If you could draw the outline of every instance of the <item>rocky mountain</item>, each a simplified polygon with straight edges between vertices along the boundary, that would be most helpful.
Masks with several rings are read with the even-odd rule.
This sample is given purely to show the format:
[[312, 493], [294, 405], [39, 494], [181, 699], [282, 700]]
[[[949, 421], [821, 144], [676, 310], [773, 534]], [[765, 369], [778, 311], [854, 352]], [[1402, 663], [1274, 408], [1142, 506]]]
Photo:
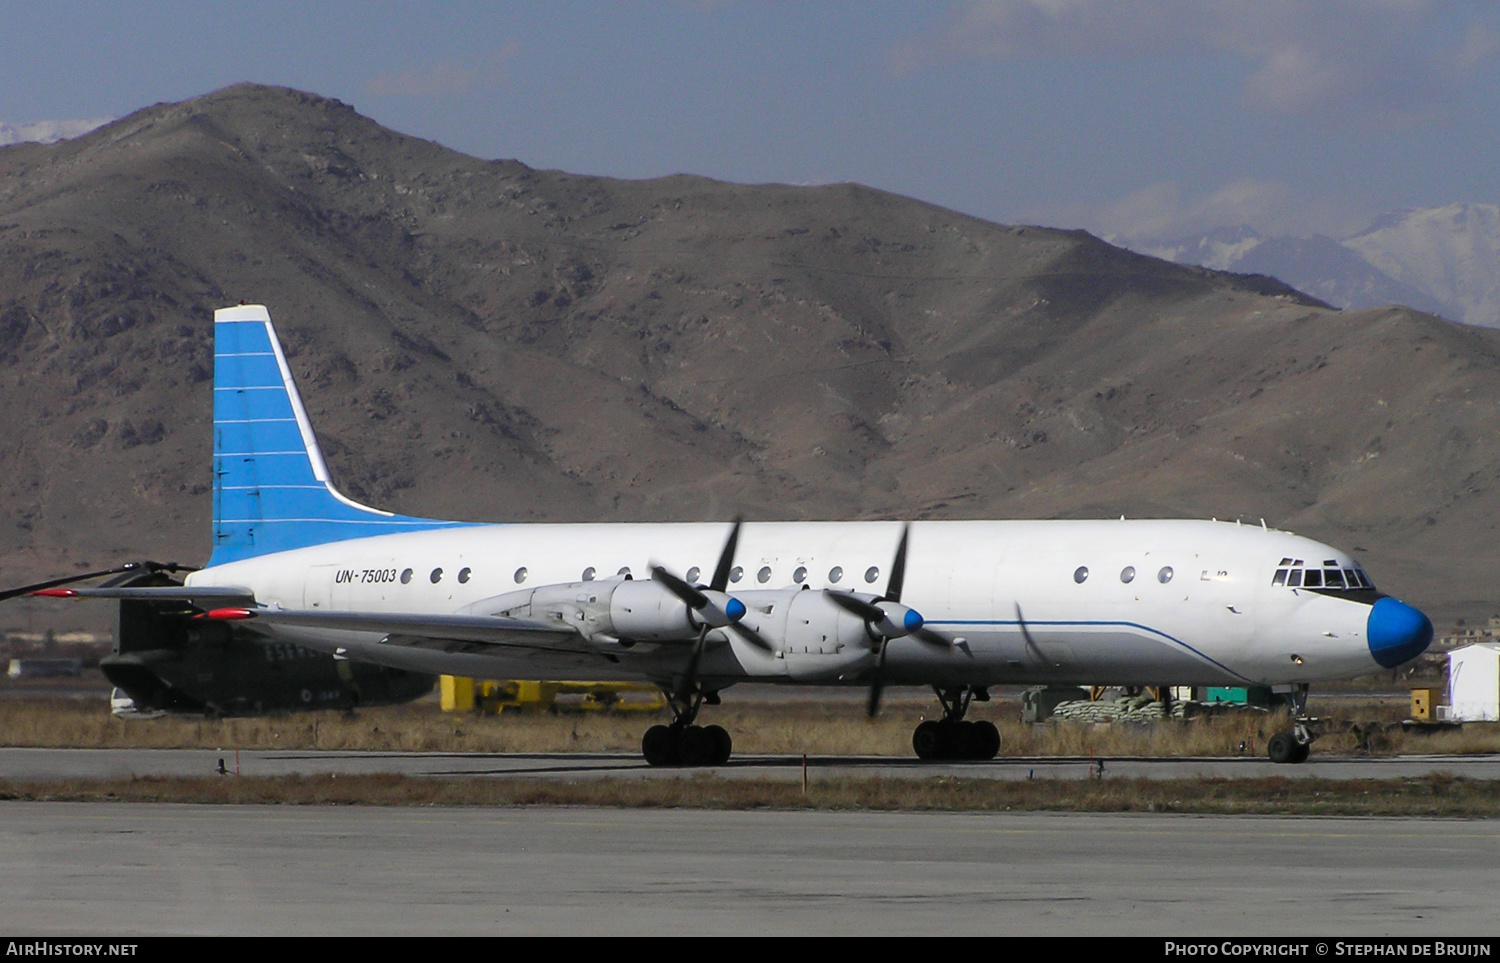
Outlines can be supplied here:
[[208, 552], [212, 309], [241, 300], [269, 305], [336, 479], [352, 496], [405, 513], [492, 520], [765, 518], [1185, 516], [1260, 519], [1355, 549], [1381, 584], [1435, 610], [1489, 614], [1500, 488], [1500, 335], [1398, 308], [1340, 313], [1269, 278], [1217, 272], [1126, 252], [1081, 232], [999, 225], [859, 186], [744, 186], [685, 176], [631, 182], [532, 169], [517, 161], [476, 159], [382, 128], [342, 103], [294, 91], [246, 85], [138, 112], [73, 141], [0, 148], [0, 585], [137, 556], [200, 562]]
[[1385, 214], [1367, 229], [1340, 241], [1329, 237], [1265, 237], [1246, 226], [1220, 228], [1205, 234], [1170, 240], [1112, 239], [1131, 250], [1185, 264], [1272, 276], [1339, 308], [1367, 308], [1399, 304], [1473, 325], [1500, 328], [1500, 206], [1481, 204], [1455, 204], [1448, 207], [1404, 210]]

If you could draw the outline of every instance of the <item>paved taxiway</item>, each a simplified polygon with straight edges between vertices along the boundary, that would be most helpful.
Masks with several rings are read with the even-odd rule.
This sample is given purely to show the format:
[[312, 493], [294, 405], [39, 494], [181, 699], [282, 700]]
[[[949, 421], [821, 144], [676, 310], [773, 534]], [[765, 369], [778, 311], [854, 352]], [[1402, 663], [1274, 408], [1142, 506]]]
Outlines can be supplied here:
[[[228, 770], [251, 776], [394, 773], [446, 777], [578, 778], [653, 778], [681, 776], [687, 769], [653, 769], [634, 753], [523, 753], [501, 754], [246, 750], [237, 755], [229, 750], [69, 749], [0, 748], [0, 778], [25, 780], [143, 776], [197, 776], [214, 774], [221, 758]], [[1271, 776], [1336, 778], [1391, 778], [1421, 776], [1439, 772], [1475, 779], [1500, 780], [1500, 755], [1474, 756], [1406, 756], [1393, 758], [1315, 757], [1303, 765], [1274, 765], [1263, 757], [1165, 759], [1109, 758], [1103, 760], [1105, 776], [1129, 778], [1257, 778]], [[947, 774], [975, 778], [1008, 779], [1046, 778], [1087, 779], [1100, 761], [1086, 758], [1004, 758], [982, 763], [924, 763], [912, 757], [843, 757], [810, 757], [809, 772], [824, 776], [860, 776], [917, 777]], [[714, 773], [727, 778], [801, 779], [800, 755], [741, 755], [722, 767], [690, 771]]]
[[0, 928], [32, 934], [595, 934], [600, 935], [873, 934], [1444, 935], [1493, 933], [1495, 868], [1500, 862], [1500, 821], [1001, 813], [747, 812], [652, 810], [219, 806], [0, 802]]

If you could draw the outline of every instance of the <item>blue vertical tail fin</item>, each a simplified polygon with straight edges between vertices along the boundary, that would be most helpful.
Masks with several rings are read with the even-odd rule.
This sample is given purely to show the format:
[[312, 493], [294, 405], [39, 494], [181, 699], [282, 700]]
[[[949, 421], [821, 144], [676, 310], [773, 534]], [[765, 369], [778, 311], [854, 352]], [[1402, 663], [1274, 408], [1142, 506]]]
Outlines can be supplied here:
[[466, 523], [401, 516], [359, 504], [335, 490], [265, 306], [243, 305], [215, 311], [213, 541], [209, 566], [322, 543], [406, 531], [458, 526]]

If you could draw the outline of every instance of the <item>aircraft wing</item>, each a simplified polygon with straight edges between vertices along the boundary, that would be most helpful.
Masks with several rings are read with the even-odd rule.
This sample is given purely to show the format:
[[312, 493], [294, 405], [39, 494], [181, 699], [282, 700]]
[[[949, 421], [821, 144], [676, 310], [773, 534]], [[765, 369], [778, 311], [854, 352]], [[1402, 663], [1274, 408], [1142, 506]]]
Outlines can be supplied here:
[[206, 617], [217, 620], [248, 620], [269, 626], [385, 634], [402, 639], [465, 642], [536, 649], [556, 649], [569, 640], [582, 640], [577, 631], [571, 626], [494, 616], [266, 609], [252, 608], [228, 608], [209, 611]]

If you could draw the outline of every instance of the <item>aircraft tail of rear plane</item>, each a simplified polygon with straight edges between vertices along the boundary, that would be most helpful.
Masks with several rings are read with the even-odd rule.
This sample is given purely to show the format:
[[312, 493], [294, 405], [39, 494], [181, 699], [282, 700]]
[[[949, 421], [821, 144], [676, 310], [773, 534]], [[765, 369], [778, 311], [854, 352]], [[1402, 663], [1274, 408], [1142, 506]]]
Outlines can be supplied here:
[[322, 543], [406, 531], [458, 526], [462, 523], [397, 515], [355, 502], [334, 488], [311, 425], [265, 306], [242, 305], [215, 311], [213, 499], [213, 544], [210, 566]]

